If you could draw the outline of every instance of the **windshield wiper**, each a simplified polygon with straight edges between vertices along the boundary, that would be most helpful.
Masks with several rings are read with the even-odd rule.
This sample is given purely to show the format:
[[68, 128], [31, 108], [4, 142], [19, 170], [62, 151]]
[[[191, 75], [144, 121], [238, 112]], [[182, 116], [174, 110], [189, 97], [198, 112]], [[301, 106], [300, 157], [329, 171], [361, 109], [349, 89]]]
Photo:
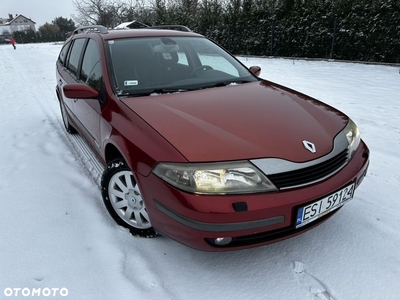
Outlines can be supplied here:
[[120, 92], [118, 95], [122, 97], [134, 97], [149, 96], [153, 94], [164, 94], [182, 92], [186, 92], [187, 90], [188, 89], [176, 88], [157, 88], [153, 90], [142, 91], [138, 92], [125, 92], [127, 93]]
[[118, 95], [118, 96], [123, 97], [136, 97], [149, 96], [153, 94], [162, 94], [177, 93], [198, 90], [203, 89], [207, 89], [211, 88], [220, 87], [231, 85], [247, 83], [253, 81], [245, 80], [227, 80], [207, 85], [202, 86], [187, 88], [156, 88], [152, 90], [147, 90], [135, 92], [125, 92], [125, 93], [121, 91]]
[[187, 89], [177, 88], [157, 88], [150, 92], [151, 95], [152, 93], [159, 94], [166, 94], [170, 93], [185, 92], [187, 91]]
[[253, 81], [243, 80], [226, 80], [228, 81], [224, 81], [218, 82], [212, 85], [211, 87], [221, 87], [230, 85], [241, 84], [251, 82]]

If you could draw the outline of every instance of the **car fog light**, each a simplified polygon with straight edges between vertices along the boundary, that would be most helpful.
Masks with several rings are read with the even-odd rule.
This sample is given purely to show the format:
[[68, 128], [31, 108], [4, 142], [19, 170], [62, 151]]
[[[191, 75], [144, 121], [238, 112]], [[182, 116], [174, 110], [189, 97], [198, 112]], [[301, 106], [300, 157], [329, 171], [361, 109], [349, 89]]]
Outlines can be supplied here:
[[231, 243], [232, 239], [231, 237], [219, 237], [221, 238], [216, 238], [214, 241], [215, 244], [221, 246], [226, 245], [230, 243]]

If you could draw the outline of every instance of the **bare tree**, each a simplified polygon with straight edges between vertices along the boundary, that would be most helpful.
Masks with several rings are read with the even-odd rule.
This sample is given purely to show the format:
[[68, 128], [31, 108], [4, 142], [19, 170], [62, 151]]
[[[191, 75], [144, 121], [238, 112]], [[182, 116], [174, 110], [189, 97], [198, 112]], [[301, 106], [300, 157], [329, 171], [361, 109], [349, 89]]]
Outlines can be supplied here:
[[75, 22], [81, 25], [86, 25], [99, 24], [111, 28], [123, 22], [137, 20], [143, 23], [153, 24], [155, 21], [157, 13], [157, 8], [151, 4], [152, 0], [72, 0], [78, 14], [73, 16]]
[[90, 25], [97, 24], [105, 26], [110, 28], [114, 27], [124, 21], [124, 13], [126, 10], [127, 4], [121, 1], [117, 0], [72, 0], [78, 14], [73, 16], [75, 22], [81, 25]]

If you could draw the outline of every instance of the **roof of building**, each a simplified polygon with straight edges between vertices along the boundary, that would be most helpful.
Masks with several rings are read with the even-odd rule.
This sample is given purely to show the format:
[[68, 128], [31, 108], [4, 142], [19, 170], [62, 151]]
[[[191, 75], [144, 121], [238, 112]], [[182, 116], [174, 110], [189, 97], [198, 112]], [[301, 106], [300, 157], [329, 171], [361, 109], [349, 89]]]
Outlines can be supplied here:
[[[34, 23], [35, 24], [37, 23], [35, 22], [29, 18], [21, 14], [20, 14], [18, 15], [17, 15], [6, 23], [6, 25], [11, 25], [17, 18], [22, 17]], [[11, 15], [10, 15], [11, 17], [13, 16]]]

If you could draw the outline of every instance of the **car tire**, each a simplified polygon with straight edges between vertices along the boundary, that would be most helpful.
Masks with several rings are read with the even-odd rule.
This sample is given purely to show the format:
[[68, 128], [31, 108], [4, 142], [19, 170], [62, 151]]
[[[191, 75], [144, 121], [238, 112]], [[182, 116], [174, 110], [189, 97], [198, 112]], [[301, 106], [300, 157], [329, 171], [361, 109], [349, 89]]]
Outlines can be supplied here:
[[151, 225], [143, 199], [138, 185], [131, 170], [123, 160], [119, 159], [111, 162], [103, 174], [101, 181], [102, 196], [105, 205], [112, 218], [120, 225], [129, 229], [132, 235], [149, 238], [157, 236], [157, 234]]
[[69, 119], [68, 113], [67, 113], [65, 105], [63, 101], [61, 99], [60, 102], [60, 107], [63, 123], [65, 128], [68, 133], [73, 134], [77, 133], [76, 129], [75, 128], [71, 126]]

